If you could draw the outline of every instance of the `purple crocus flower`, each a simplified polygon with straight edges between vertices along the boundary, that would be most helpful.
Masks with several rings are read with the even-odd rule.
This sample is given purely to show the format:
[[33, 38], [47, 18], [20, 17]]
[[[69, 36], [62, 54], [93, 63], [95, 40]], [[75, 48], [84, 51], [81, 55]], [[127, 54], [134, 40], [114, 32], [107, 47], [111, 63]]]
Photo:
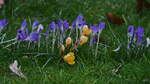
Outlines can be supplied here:
[[130, 25], [129, 27], [128, 25], [128, 36], [132, 38], [134, 34], [134, 26]]
[[144, 28], [140, 27], [138, 27], [138, 29], [136, 31], [136, 35], [138, 39], [139, 44], [140, 43], [143, 43], [143, 38], [144, 32]]
[[58, 22], [58, 26], [60, 30], [60, 32], [65, 32], [63, 31], [69, 28], [69, 24], [66, 20], [62, 21], [64, 20], [59, 20]]
[[42, 24], [39, 24], [37, 31], [37, 33], [42, 33], [42, 31], [44, 28]]
[[17, 34], [17, 40], [21, 40], [22, 41], [26, 39], [28, 37], [27, 30], [25, 31], [21, 29], [18, 29]]
[[86, 26], [86, 21], [84, 19], [82, 14], [79, 14], [76, 19], [72, 24], [73, 29], [74, 28], [77, 28], [77, 26], [80, 30], [85, 24]]
[[21, 25], [21, 27], [22, 28], [18, 29], [17, 34], [17, 40], [21, 40], [21, 41], [25, 40], [28, 36], [28, 30], [26, 26], [27, 26], [27, 24], [26, 20], [24, 20]]
[[33, 30], [38, 27], [38, 26], [40, 23], [40, 21], [34, 21], [32, 26], [32, 30]]
[[106, 23], [103, 22], [99, 23], [99, 25], [96, 25], [96, 24], [90, 27], [93, 33], [95, 33], [101, 31], [105, 28], [105, 24]]
[[8, 21], [6, 20], [0, 20], [0, 33], [4, 27], [8, 24]]
[[103, 30], [105, 27], [105, 22], [100, 22], [98, 26], [99, 31]]
[[63, 20], [59, 20], [58, 23], [58, 27], [61, 33], [64, 32], [63, 24]]
[[49, 25], [50, 31], [53, 32], [55, 31], [56, 27], [56, 26], [55, 22], [51, 22]]
[[95, 23], [94, 25], [89, 28], [93, 31], [91, 32], [95, 33], [98, 32], [98, 27]]
[[27, 40], [34, 42], [39, 40], [40, 38], [39, 33], [35, 32], [32, 32], [28, 38]]
[[21, 29], [22, 29], [26, 28], [27, 24], [26, 20], [23, 20], [22, 24], [21, 25]]
[[1, 28], [5, 27], [8, 23], [8, 21], [6, 20], [0, 20], [0, 28]]
[[67, 21], [63, 21], [63, 25], [64, 29], [68, 29], [69, 27], [69, 23]]
[[49, 31], [46, 31], [46, 40], [48, 40], [49, 36]]

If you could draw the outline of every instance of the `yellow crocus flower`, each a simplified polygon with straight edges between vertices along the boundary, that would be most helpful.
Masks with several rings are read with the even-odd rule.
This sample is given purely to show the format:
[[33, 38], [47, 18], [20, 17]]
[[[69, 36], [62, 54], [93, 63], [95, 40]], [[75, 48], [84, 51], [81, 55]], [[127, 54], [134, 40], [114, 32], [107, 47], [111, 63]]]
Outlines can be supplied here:
[[83, 35], [90, 35], [92, 31], [91, 32], [91, 28], [90, 30], [87, 25], [84, 25], [82, 29]]
[[80, 38], [79, 44], [82, 45], [88, 42], [88, 37], [83, 35], [81, 35]]
[[75, 58], [74, 54], [75, 53], [71, 52], [69, 53], [63, 57], [64, 61], [71, 65], [76, 63], [75, 62], [75, 60], [74, 62]]

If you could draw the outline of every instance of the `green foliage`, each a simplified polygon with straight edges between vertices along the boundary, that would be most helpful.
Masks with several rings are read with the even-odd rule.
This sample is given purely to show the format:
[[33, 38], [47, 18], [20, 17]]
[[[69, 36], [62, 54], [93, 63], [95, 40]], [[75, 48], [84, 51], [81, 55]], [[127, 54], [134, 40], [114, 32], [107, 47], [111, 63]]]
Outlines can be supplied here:
[[[109, 46], [105, 46], [101, 44], [98, 49], [99, 50], [98, 55], [96, 58], [91, 54], [92, 50], [88, 49], [86, 45], [79, 49], [75, 54], [77, 57], [77, 63], [72, 66], [68, 65], [61, 60], [61, 54], [54, 54], [50, 51], [48, 55], [42, 55], [38, 57], [35, 57], [36, 54], [22, 54], [28, 52], [35, 52], [39, 49], [35, 48], [33, 49], [28, 49], [23, 46], [28, 44], [23, 43], [17, 48], [18, 44], [12, 47], [11, 49], [3, 48], [3, 46], [0, 46], [0, 83], [3, 84], [61, 84], [59, 83], [65, 84], [69, 83], [70, 84], [150, 84], [150, 52], [147, 50], [141, 53], [138, 53], [138, 57], [134, 58], [135, 54], [128, 54], [126, 49], [127, 41], [127, 26], [130, 25], [141, 26], [145, 28], [145, 37], [150, 36], [150, 24], [149, 20], [150, 16], [149, 15], [150, 11], [145, 11], [143, 15], [140, 15], [136, 12], [135, 3], [136, 0], [24, 0], [27, 2], [22, 2], [22, 0], [9, 0], [5, 2], [4, 8], [0, 9], [0, 19], [7, 19], [11, 22], [8, 27], [4, 32], [8, 33], [7, 34], [6, 39], [10, 39], [16, 36], [16, 31], [20, 26], [23, 19], [27, 19], [30, 28], [31, 24], [34, 20], [40, 20], [43, 24], [47, 24], [52, 21], [56, 21], [60, 19], [65, 19], [70, 22], [74, 20], [78, 14], [82, 13], [89, 24], [93, 24], [97, 23], [101, 21], [106, 21], [105, 14], [109, 12], [112, 12], [126, 19], [126, 24], [119, 25], [109, 24], [107, 21], [107, 26], [102, 34], [105, 38], [106, 42]], [[11, 74], [11, 72], [8, 67], [8, 65], [17, 59], [21, 65], [24, 72], [28, 79], [26, 80], [22, 79]], [[122, 48], [118, 53], [111, 51], [118, 47], [122, 42], [123, 46]], [[112, 72], [112, 70], [117, 68], [120, 63], [122, 66], [118, 72]], [[49, 58], [52, 58], [48, 64], [43, 69], [42, 67]], [[45, 46], [40, 49], [41, 53], [46, 51]], [[58, 48], [56, 48], [56, 52], [59, 53]], [[28, 56], [28, 58], [23, 58], [23, 56]]]

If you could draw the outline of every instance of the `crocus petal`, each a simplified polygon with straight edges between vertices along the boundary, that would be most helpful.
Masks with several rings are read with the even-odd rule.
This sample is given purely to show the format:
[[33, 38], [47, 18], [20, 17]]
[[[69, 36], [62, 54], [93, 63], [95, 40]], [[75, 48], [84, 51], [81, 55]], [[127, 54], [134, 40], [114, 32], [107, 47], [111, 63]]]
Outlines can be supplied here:
[[30, 35], [28, 40], [31, 41], [38, 41], [39, 39], [39, 33], [35, 32], [32, 32]]
[[22, 24], [21, 25], [21, 29], [22, 29], [26, 28], [27, 24], [26, 20], [23, 20]]
[[8, 24], [8, 21], [6, 20], [0, 20], [0, 33], [2, 31], [4, 27]]
[[128, 25], [128, 36], [131, 37], [134, 35], [134, 26], [130, 25], [129, 27]]
[[136, 31], [136, 33], [138, 40], [139, 43], [142, 43], [143, 41], [144, 29], [145, 28], [139, 27], [138, 28]]
[[44, 28], [42, 24], [39, 24], [37, 31], [37, 33], [41, 33]]
[[33, 30], [38, 27], [38, 26], [40, 23], [40, 21], [34, 21], [32, 26], [32, 30]]
[[103, 30], [105, 27], [105, 22], [101, 22], [100, 24], [99, 22], [98, 28], [99, 30]]
[[50, 31], [53, 32], [55, 31], [56, 27], [56, 26], [55, 22], [51, 22], [49, 25]]
[[8, 21], [6, 20], [0, 20], [0, 28], [4, 28], [8, 23]]
[[22, 40], [22, 41], [26, 39], [28, 36], [27, 32], [23, 30], [19, 29], [17, 32], [17, 40]]
[[48, 40], [49, 36], [49, 31], [46, 31], [46, 40]]
[[58, 23], [58, 27], [61, 33], [64, 32], [63, 21], [64, 20], [59, 20]]
[[67, 21], [63, 21], [63, 23], [64, 29], [68, 29], [69, 27], [69, 23]]
[[73, 29], [74, 28], [78, 28], [76, 27], [81, 28], [85, 25], [86, 25], [86, 21], [84, 19], [82, 14], [79, 14], [76, 19], [72, 24]]
[[136, 33], [139, 37], [143, 37], [144, 33], [144, 28], [140, 27], [138, 27], [137, 31], [136, 29]]
[[90, 28], [94, 34], [95, 33], [98, 32], [98, 26], [96, 24], [90, 27]]

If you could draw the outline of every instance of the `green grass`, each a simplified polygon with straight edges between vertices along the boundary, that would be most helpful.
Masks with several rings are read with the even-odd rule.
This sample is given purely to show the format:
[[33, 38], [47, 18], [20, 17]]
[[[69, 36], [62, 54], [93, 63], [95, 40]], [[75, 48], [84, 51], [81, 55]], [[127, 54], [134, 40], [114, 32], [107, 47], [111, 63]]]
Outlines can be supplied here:
[[[26, 49], [26, 47], [20, 48], [13, 48], [6, 49], [0, 44], [0, 84], [61, 84], [59, 83], [68, 84], [127, 84], [150, 84], [150, 53], [148, 49], [140, 52], [137, 55], [133, 54], [128, 54], [126, 49], [127, 39], [127, 25], [141, 26], [145, 28], [145, 38], [150, 35], [150, 24], [149, 20], [150, 16], [150, 11], [146, 11], [141, 15], [136, 12], [135, 3], [136, 0], [28, 0], [24, 3], [19, 0], [10, 0], [5, 2], [6, 3], [3, 9], [0, 9], [0, 19], [8, 19], [10, 23], [8, 27], [4, 32], [8, 33], [7, 34], [6, 39], [10, 39], [15, 37], [16, 33], [16, 29], [18, 29], [23, 19], [27, 19], [30, 28], [32, 22], [35, 20], [39, 20], [45, 25], [52, 21], [56, 21], [60, 19], [65, 19], [70, 22], [74, 20], [78, 14], [82, 13], [89, 24], [95, 24], [101, 21], [107, 22], [107, 26], [102, 35], [105, 39], [106, 43], [109, 47], [102, 45], [99, 46], [99, 50], [97, 58], [90, 54], [91, 51], [85, 47], [79, 49], [79, 52], [76, 52], [77, 59], [75, 65], [71, 66], [63, 62], [60, 58], [59, 54], [49, 52], [49, 55], [43, 55], [35, 58], [34, 55], [22, 54], [28, 52], [36, 52], [38, 48], [32, 49]], [[9, 69], [8, 65], [14, 61], [14, 60], [18, 60], [22, 67], [23, 73], [27, 76], [27, 80], [11, 75], [11, 71]], [[125, 18], [128, 23], [120, 25], [109, 24], [105, 18], [105, 13], [111, 12]], [[111, 51], [119, 45], [119, 42], [121, 42], [123, 46], [121, 50], [116, 53]], [[50, 62], [46, 66], [45, 68], [41, 68], [44, 64], [49, 58], [52, 58]], [[111, 71], [116, 68], [121, 64], [122, 66], [117, 73]], [[44, 53], [45, 51], [45, 45], [44, 47], [40, 48], [40, 51]], [[24, 56], [28, 56], [30, 58], [21, 58]]]

